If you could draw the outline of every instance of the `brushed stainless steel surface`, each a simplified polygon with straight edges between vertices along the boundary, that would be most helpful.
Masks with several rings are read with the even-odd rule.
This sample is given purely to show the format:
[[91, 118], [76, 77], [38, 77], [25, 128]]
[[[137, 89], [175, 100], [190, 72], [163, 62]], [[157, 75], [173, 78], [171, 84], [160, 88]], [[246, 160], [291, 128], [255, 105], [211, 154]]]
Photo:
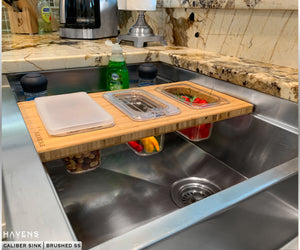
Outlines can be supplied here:
[[163, 45], [166, 46], [167, 44], [163, 36], [158, 35], [148, 36], [133, 36], [129, 34], [122, 34], [124, 35], [119, 35], [116, 40], [116, 42], [120, 43], [122, 41], [131, 41], [135, 47], [140, 48], [144, 47], [145, 43], [150, 42], [159, 42]]
[[[212, 136], [209, 140], [196, 143], [189, 142], [175, 133], [167, 134], [163, 151], [150, 157], [140, 157], [135, 154], [124, 144], [102, 150], [102, 166], [96, 174], [97, 178], [83, 176], [85, 185], [80, 184], [80, 175], [74, 179], [66, 175], [64, 167], [58, 164], [49, 168], [49, 178], [55, 179], [55, 185], [62, 188], [56, 190], [59, 195], [56, 205], [62, 201], [64, 208], [68, 207], [68, 217], [76, 234], [83, 233], [78, 231], [81, 227], [91, 231], [83, 237], [88, 238], [86, 244], [96, 245], [93, 249], [161, 249], [198, 249], [200, 245], [207, 249], [253, 249], [278, 249], [297, 235], [298, 173], [298, 105], [291, 102], [182, 69], [157, 62], [159, 82], [190, 80], [197, 83], [251, 102], [256, 106], [254, 114], [243, 116], [220, 122], [214, 124]], [[167, 194], [173, 182], [190, 176], [204, 178], [219, 185], [222, 191], [178, 210]], [[71, 92], [83, 87], [89, 91], [100, 90], [99, 81], [103, 75], [103, 70], [85, 69], [58, 72], [53, 71], [43, 72], [53, 79], [53, 93], [62, 91]], [[21, 169], [24, 165], [14, 166], [14, 149], [24, 145], [17, 143], [18, 147], [7, 144], [7, 157], [5, 161], [9, 169]], [[5, 186], [10, 189], [5, 192], [11, 195], [19, 183], [10, 179], [7, 170], [4, 173]], [[134, 66], [130, 69], [131, 79], [131, 86], [138, 86], [137, 73]], [[15, 124], [19, 124], [20, 115], [18, 110], [5, 113], [5, 118], [17, 116]], [[28, 165], [26, 171], [36, 169], [31, 166], [41, 166], [39, 158], [31, 158], [32, 165]], [[26, 177], [31, 180], [38, 180], [44, 175], [43, 171], [36, 171], [34, 175]], [[26, 191], [40, 183], [36, 182], [21, 182]], [[18, 125], [10, 127], [10, 135], [18, 138]], [[17, 210], [9, 206], [13, 204], [9, 197], [8, 221], [12, 209], [14, 216], [18, 216]], [[101, 223], [113, 233], [112, 237], [108, 236], [101, 227]], [[9, 75], [11, 83], [16, 82], [19, 75]], [[26, 144], [30, 153], [34, 152], [33, 144]], [[38, 196], [34, 205], [43, 202], [43, 197]], [[63, 233], [65, 226], [61, 227], [62, 219], [56, 224]], [[69, 74], [62, 84], [58, 81], [65, 74]], [[25, 199], [17, 197], [22, 204], [28, 204]], [[102, 218], [90, 222], [84, 218]], [[88, 74], [92, 74], [94, 79], [87, 81]], [[136, 186], [145, 188], [134, 192]], [[112, 212], [115, 216], [108, 216], [107, 211]], [[118, 228], [118, 222], [125, 227]], [[58, 172], [50, 173], [51, 168]], [[142, 213], [149, 208], [151, 212]], [[98, 245], [99, 239], [105, 241]], [[15, 185], [5, 185], [10, 182]], [[83, 86], [88, 82], [88, 87]]]
[[[224, 212], [229, 211], [242, 202], [252, 197], [254, 199], [262, 192], [271, 188], [275, 185], [279, 185], [284, 181], [288, 181], [297, 175], [298, 167], [297, 168], [298, 158], [296, 158], [265, 172], [222, 191], [190, 205], [180, 209], [120, 236], [105, 242], [92, 249], [95, 250], [117, 249], [121, 245], [123, 250], [142, 249], [152, 245], [155, 250], [155, 244], [158, 244], [156, 249], [187, 249], [185, 248], [179, 248], [183, 245], [176, 245], [177, 241], [173, 241], [169, 236], [179, 237], [182, 242], [190, 241], [198, 249], [201, 240], [217, 241], [212, 233], [202, 235], [196, 232], [192, 236], [183, 233], [185, 229], [195, 230], [193, 226], [198, 223], [202, 224], [215, 216], [224, 216]], [[268, 225], [264, 228], [277, 227], [278, 230], [268, 232], [282, 233], [280, 236], [276, 234], [268, 235], [268, 237], [278, 237], [276, 240], [277, 245], [295, 237], [297, 233], [297, 211], [291, 206], [284, 203], [266, 202], [271, 198], [268, 196], [262, 201], [271, 205], [267, 207], [268, 211], [275, 209], [274, 204], [279, 207], [279, 212], [276, 217], [268, 217], [267, 211], [263, 214], [267, 219]], [[224, 248], [230, 249], [231, 243], [238, 244], [240, 238], [233, 235], [234, 239], [230, 242], [226, 240], [226, 237], [219, 237], [223, 234], [230, 235], [235, 229], [244, 228], [244, 222], [239, 223], [238, 219], [231, 221], [225, 220], [227, 224], [221, 224], [225, 221], [217, 221], [214, 226], [215, 230], [221, 229], [218, 234], [220, 245]], [[266, 239], [256, 240], [253, 236], [265, 233], [258, 217], [258, 227], [249, 227], [249, 232], [248, 230], [238, 232], [243, 235], [245, 240], [240, 241], [246, 245], [263, 242], [264, 240], [268, 243]], [[289, 231], [280, 230], [281, 226], [281, 218], [287, 216], [285, 228], [289, 228]], [[243, 215], [255, 214], [258, 208], [251, 206], [252, 209]], [[163, 244], [165, 239], [170, 239], [170, 244], [165, 247]], [[223, 227], [227, 227], [227, 231], [223, 232]], [[292, 217], [290, 214], [289, 210], [292, 210]], [[265, 248], [266, 250], [275, 248]], [[237, 218], [246, 218], [237, 216]]]
[[[7, 202], [5, 196], [5, 194], [2, 187], [2, 194], [1, 192], [2, 202], [2, 227], [1, 232], [5, 232], [7, 231], [6, 222], [6, 217], [8, 213], [7, 212], [7, 208], [6, 206]], [[7, 235], [5, 235], [2, 233], [1, 237], [2, 241], [7, 240]], [[1, 179], [1, 183], [2, 185], [2, 181]], [[1, 174], [2, 176], [2, 173]]]
[[[38, 238], [26, 240], [77, 240], [75, 236], [51, 182], [48, 178], [36, 152], [12, 92], [8, 84], [5, 75], [2, 78], [2, 164], [2, 187], [3, 193], [2, 201], [5, 207], [5, 214], [6, 230], [10, 232], [23, 231], [38, 232]], [[13, 239], [8, 238], [8, 240], [17, 240]]]
[[[163, 151], [150, 157], [141, 157], [132, 152], [126, 144], [112, 147], [101, 150], [101, 164], [100, 168], [89, 173], [74, 176], [67, 173], [63, 161], [54, 161], [46, 163], [45, 165], [56, 189], [68, 217], [79, 240], [83, 241], [84, 249], [88, 249], [117, 236], [178, 209], [170, 197], [170, 191], [173, 180], [179, 180], [187, 176], [196, 176], [213, 180], [223, 189], [245, 180], [245, 178], [208, 155], [199, 148], [181, 138], [176, 133], [166, 134], [166, 140]], [[188, 156], [192, 159], [188, 162], [185, 157], [179, 157], [172, 161], [178, 154]], [[184, 171], [183, 166], [194, 170]], [[206, 162], [198, 161], [206, 157]], [[184, 146], [178, 148], [178, 144]]]
[[204, 150], [210, 153], [226, 164], [227, 164], [240, 173], [249, 178], [298, 156], [298, 135], [266, 122], [252, 115], [245, 115], [214, 124], [213, 133], [210, 140], [195, 143]]
[[106, 148], [102, 150], [102, 157], [104, 165], [102, 167], [118, 173], [129, 175], [139, 179], [145, 180], [155, 184], [167, 187], [169, 189], [174, 182], [184, 178], [193, 176], [194, 177], [204, 178], [214, 183], [217, 183], [221, 189], [225, 189], [246, 179], [246, 178], [217, 159], [208, 154], [200, 148], [175, 133], [170, 133], [165, 135], [164, 149], [158, 154], [153, 155], [150, 157], [141, 157], [128, 150], [128, 145], [119, 145], [112, 147]]
[[[61, 27], [59, 28], [59, 32], [60, 36], [64, 38], [85, 39], [93, 39], [117, 36], [118, 32], [117, 27], [118, 27], [117, 8], [117, 0], [100, 0], [100, 8], [101, 26], [100, 28], [88, 29], [80, 29]], [[64, 16], [60, 24], [65, 24], [65, 16], [64, 14], [65, 12], [63, 8], [60, 11], [60, 16]], [[61, 0], [60, 6], [63, 4]]]
[[120, 174], [100, 167], [96, 170], [80, 175], [71, 175], [67, 173], [64, 166], [57, 161], [46, 165], [54, 185], [63, 204], [65, 210], [76, 234], [79, 240], [83, 241], [83, 249], [88, 249], [110, 239], [123, 234], [139, 226], [166, 214], [175, 210], [177, 208], [170, 199], [168, 188], [126, 175]]
[[65, 24], [66, 22], [66, 11], [65, 7], [66, 3], [65, 0], [60, 0], [59, 2], [60, 6], [59, 4], [60, 16], [60, 24]]
[[[196, 224], [188, 228], [145, 249], [150, 250], [173, 249], [171, 250], [194, 249], [217, 250], [259, 250], [278, 249], [287, 242], [297, 236], [298, 222], [298, 210], [293, 207], [288, 205], [276, 196], [271, 193], [269, 188], [269, 190], [256, 195], [221, 214]], [[298, 248], [289, 248], [289, 250], [295, 250]]]

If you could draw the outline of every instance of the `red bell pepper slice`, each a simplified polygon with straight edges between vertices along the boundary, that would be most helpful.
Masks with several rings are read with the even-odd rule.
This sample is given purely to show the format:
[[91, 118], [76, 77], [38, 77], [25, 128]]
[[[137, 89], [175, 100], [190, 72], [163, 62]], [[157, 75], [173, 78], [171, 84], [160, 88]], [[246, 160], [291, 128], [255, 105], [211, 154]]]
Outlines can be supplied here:
[[129, 145], [138, 152], [142, 152], [144, 148], [144, 147], [136, 141], [132, 141], [128, 142]]

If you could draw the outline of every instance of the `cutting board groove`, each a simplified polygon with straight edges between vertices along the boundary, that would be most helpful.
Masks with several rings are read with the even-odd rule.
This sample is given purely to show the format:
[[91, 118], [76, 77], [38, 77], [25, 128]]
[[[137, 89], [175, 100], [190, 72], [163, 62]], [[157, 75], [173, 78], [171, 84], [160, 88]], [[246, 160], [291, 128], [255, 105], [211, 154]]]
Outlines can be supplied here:
[[[88, 94], [114, 118], [115, 126], [108, 128], [59, 137], [49, 135], [44, 127], [36, 109], [34, 101], [20, 102], [18, 104], [23, 117], [36, 149], [40, 157], [42, 162], [45, 162], [66, 157], [77, 153], [99, 149], [128, 142], [134, 140], [149, 136], [163, 134], [190, 127], [206, 123], [216, 122], [222, 120], [250, 113], [253, 111], [253, 105], [244, 101], [238, 99], [215, 91], [213, 93], [218, 96], [226, 99], [230, 102], [222, 105], [199, 110], [190, 108], [185, 105], [174, 100], [155, 90], [156, 86], [141, 87], [146, 91], [172, 104], [181, 110], [181, 114], [142, 122], [138, 121], [134, 121], [127, 116], [103, 98], [103, 92], [94, 93]], [[207, 91], [211, 91], [206, 88], [190, 82], [181, 82]], [[180, 82], [164, 84], [167, 85], [177, 84]]]

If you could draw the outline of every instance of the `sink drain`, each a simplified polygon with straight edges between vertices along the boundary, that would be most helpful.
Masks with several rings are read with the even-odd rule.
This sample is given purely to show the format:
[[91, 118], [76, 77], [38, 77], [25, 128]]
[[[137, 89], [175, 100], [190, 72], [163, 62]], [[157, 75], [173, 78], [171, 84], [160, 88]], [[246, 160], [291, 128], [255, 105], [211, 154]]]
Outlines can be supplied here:
[[171, 196], [175, 204], [179, 207], [183, 207], [205, 198], [220, 191], [221, 189], [216, 185], [206, 179], [202, 178], [194, 177], [190, 177], [179, 180], [173, 183], [170, 190]]

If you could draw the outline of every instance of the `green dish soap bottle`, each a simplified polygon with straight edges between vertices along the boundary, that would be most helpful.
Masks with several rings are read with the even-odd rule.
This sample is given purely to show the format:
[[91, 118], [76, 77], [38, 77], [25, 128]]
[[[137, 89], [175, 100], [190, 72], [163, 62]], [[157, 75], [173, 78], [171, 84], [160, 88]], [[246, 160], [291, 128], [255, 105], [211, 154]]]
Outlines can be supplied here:
[[49, 4], [46, 0], [39, 0], [37, 7], [38, 11], [37, 14], [38, 18], [39, 34], [43, 34], [48, 32], [52, 32], [51, 19], [51, 12]]
[[123, 56], [123, 51], [121, 47], [118, 43], [112, 45], [111, 56], [108, 65], [106, 73], [106, 79], [107, 89], [108, 91], [112, 90], [127, 89], [129, 88], [129, 76], [125, 60]]

